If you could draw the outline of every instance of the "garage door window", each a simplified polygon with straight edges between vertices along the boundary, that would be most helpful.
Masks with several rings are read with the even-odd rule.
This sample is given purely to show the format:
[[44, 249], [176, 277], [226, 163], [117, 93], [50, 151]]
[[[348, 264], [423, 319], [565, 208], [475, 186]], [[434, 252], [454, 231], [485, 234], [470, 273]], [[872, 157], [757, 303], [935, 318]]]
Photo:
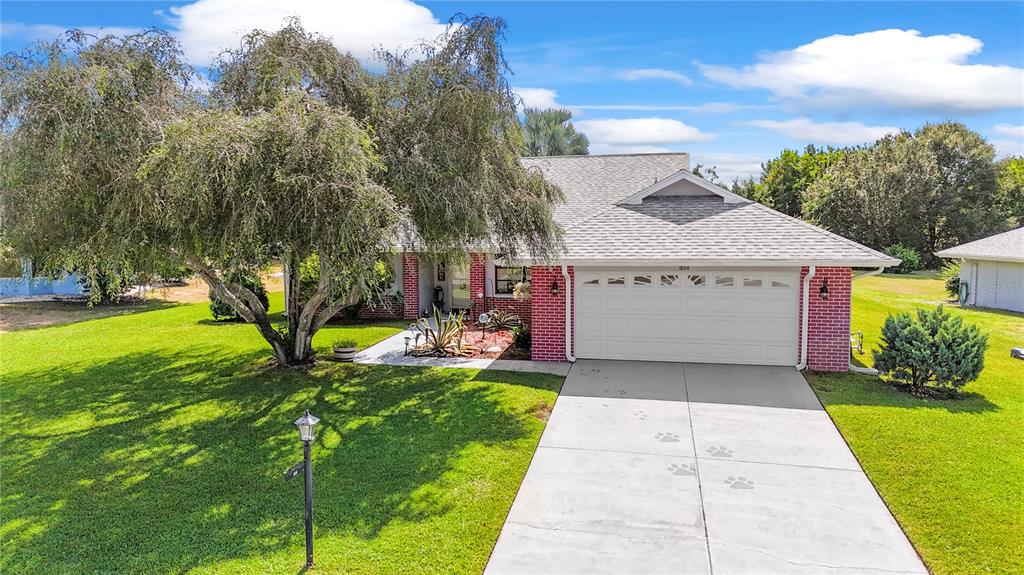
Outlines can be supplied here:
[[665, 287], [672, 286], [676, 285], [678, 281], [678, 275], [674, 274], [662, 274], [660, 284]]
[[759, 278], [744, 278], [743, 283], [743, 288], [754, 287], [762, 287], [762, 280]]
[[581, 275], [582, 285], [585, 286], [600, 286], [600, 276], [596, 274], [585, 274]]
[[715, 276], [715, 280], [714, 283], [715, 287], [734, 287], [734, 276]]
[[704, 275], [688, 275], [687, 278], [688, 285], [694, 287], [701, 287], [705, 285], [706, 279]]
[[652, 275], [633, 275], [633, 286], [650, 286], [652, 281]]
[[772, 288], [787, 288], [791, 287], [789, 282], [780, 280], [772, 280], [771, 285]]
[[607, 286], [625, 286], [625, 275], [609, 275], [607, 279]]

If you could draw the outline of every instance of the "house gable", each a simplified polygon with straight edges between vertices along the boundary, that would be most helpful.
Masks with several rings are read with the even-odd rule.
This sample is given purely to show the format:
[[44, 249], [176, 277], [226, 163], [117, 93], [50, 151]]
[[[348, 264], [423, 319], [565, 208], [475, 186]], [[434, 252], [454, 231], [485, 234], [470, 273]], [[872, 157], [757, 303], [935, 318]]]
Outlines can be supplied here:
[[668, 177], [656, 182], [617, 203], [621, 205], [632, 205], [641, 204], [645, 198], [653, 196], [714, 197], [721, 197], [727, 204], [749, 203], [750, 201], [686, 170], [681, 170]]

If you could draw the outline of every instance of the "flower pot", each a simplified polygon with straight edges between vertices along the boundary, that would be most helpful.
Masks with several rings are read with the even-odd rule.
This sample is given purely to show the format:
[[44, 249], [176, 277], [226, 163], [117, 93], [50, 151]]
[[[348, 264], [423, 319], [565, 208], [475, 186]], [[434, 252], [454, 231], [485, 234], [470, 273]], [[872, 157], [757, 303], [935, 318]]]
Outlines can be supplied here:
[[353, 347], [333, 347], [334, 352], [333, 357], [336, 361], [347, 362], [352, 362], [357, 351], [357, 348]]

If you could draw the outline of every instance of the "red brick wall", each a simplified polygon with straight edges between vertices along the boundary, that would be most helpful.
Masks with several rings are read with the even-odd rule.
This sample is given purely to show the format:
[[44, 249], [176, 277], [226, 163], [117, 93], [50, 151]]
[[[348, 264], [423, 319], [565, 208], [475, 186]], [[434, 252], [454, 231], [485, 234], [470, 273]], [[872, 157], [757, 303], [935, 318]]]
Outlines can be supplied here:
[[405, 310], [400, 306], [397, 298], [393, 296], [386, 296], [386, 300], [373, 306], [364, 306], [359, 310], [358, 317], [362, 319], [389, 319], [402, 318]]
[[[569, 267], [569, 285], [566, 286], [560, 267], [534, 266], [531, 270], [532, 295], [531, 300], [532, 332], [532, 359], [536, 361], [565, 361], [565, 299], [567, 291], [573, 289], [574, 269]], [[556, 281], [560, 289], [557, 295], [551, 295], [550, 290], [552, 281]]]
[[402, 254], [402, 279], [404, 302], [404, 312], [403, 317], [406, 319], [416, 319], [419, 315], [419, 270], [418, 259], [415, 253], [406, 252]]
[[[850, 359], [850, 346], [849, 341], [852, 269], [842, 267], [818, 267], [810, 283], [808, 338], [808, 355], [807, 368], [817, 371], [847, 371]], [[807, 267], [801, 269], [800, 312], [801, 316], [800, 332], [802, 332], [803, 279], [809, 271]], [[824, 301], [820, 296], [820, 290], [823, 282], [827, 282], [829, 298]]]
[[[510, 297], [478, 296], [487, 293], [486, 278], [486, 260], [484, 254], [472, 253], [470, 261], [470, 294], [472, 302], [472, 312], [474, 321], [481, 313], [496, 309], [517, 314], [521, 320], [529, 324], [532, 317], [530, 300], [517, 300]], [[546, 285], [550, 287], [550, 282]]]

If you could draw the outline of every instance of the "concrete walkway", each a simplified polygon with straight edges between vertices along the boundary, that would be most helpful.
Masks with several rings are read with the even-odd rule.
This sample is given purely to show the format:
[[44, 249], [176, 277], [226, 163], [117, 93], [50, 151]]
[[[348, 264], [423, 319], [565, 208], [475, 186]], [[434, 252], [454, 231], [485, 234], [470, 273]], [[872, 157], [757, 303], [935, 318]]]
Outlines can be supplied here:
[[571, 364], [567, 362], [537, 362], [521, 360], [510, 360], [479, 358], [416, 357], [406, 354], [405, 337], [415, 337], [415, 331], [407, 329], [357, 353], [354, 359], [355, 363], [398, 365], [403, 366], [484, 369], [546, 373], [564, 376], [569, 372]]
[[581, 360], [573, 366], [484, 573], [489, 574], [619, 574], [644, 573], [784, 574], [923, 573], [927, 571], [802, 376], [792, 368]]

